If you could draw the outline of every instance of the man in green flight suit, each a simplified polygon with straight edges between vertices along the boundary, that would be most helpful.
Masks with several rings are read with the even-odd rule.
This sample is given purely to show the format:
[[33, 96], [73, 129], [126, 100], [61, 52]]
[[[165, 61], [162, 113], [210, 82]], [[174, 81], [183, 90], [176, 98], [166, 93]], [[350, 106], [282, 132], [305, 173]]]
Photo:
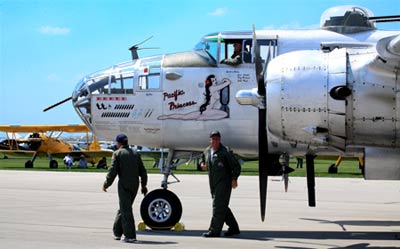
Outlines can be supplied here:
[[[136, 233], [134, 219], [132, 210], [132, 206], [137, 193], [138, 192], [139, 184], [141, 184], [141, 191], [145, 196], [147, 192], [147, 173], [140, 156], [131, 149], [128, 144], [128, 139], [125, 134], [121, 134], [116, 137], [117, 146], [118, 150], [113, 153], [111, 165], [105, 181], [103, 185], [103, 191], [107, 193], [107, 188], [111, 185], [118, 174], [119, 179], [118, 184], [119, 208], [114, 222], [113, 231], [115, 240], [120, 240], [123, 233], [125, 236], [124, 241], [130, 243], [136, 242]], [[139, 177], [141, 178], [141, 182], [139, 182]]]
[[231, 57], [223, 60], [222, 63], [233, 66], [236, 66], [242, 63], [242, 44], [239, 42], [235, 42], [234, 44], [233, 42], [234, 52]]
[[221, 136], [219, 131], [213, 131], [210, 135], [210, 146], [206, 148], [203, 154], [204, 156], [201, 164], [202, 170], [208, 170], [210, 188], [213, 201], [213, 212], [210, 226], [208, 231], [201, 236], [206, 237], [219, 237], [224, 223], [228, 225], [228, 231], [223, 234], [226, 236], [230, 236], [240, 234], [239, 226], [232, 212], [229, 207], [229, 204], [232, 188], [235, 189], [238, 185], [237, 180], [241, 171], [241, 167], [238, 161], [234, 157], [231, 151], [220, 142]]

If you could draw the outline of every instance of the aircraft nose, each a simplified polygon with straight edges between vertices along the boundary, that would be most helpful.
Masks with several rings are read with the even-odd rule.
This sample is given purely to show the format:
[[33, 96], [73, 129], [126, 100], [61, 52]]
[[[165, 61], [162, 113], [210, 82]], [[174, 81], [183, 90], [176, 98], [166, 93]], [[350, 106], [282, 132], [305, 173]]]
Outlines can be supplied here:
[[94, 73], [83, 78], [76, 86], [74, 90], [72, 95], [72, 99], [73, 105], [80, 117], [84, 122], [91, 130], [92, 126], [92, 116], [91, 107], [93, 96], [97, 96], [106, 94], [110, 94], [109, 89], [109, 85], [113, 82], [115, 82], [115, 78], [114, 74], [116, 70], [117, 71], [115, 66]]
[[89, 128], [92, 129], [92, 111], [93, 105], [96, 106], [96, 99], [104, 97], [109, 97], [114, 94], [133, 94], [133, 80], [135, 68], [135, 61], [130, 61], [128, 62], [122, 63], [99, 71], [89, 75], [80, 80], [73, 91], [72, 98], [73, 105], [80, 117]]
[[85, 124], [90, 128], [91, 128], [90, 104], [90, 97], [88, 85], [88, 78], [83, 78], [77, 85], [73, 92], [72, 96], [72, 100], [73, 106]]

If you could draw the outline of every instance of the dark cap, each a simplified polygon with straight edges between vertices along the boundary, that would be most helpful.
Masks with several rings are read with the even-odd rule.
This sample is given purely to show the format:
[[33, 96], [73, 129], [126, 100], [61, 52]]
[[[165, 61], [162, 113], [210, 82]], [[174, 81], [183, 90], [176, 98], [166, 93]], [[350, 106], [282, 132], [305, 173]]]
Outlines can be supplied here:
[[213, 130], [210, 134], [210, 138], [214, 136], [216, 136], [221, 137], [220, 132], [216, 130], [214, 132]]
[[128, 141], [128, 139], [126, 135], [124, 134], [119, 134], [116, 138], [116, 142], [123, 143], [124, 141]]

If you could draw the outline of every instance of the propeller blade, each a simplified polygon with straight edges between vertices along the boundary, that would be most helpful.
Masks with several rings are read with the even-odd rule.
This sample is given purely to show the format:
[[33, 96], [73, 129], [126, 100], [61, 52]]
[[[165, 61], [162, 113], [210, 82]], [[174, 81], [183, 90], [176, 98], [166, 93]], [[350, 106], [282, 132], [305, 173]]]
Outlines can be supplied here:
[[263, 221], [265, 220], [266, 208], [267, 191], [268, 173], [268, 167], [266, 167], [266, 162], [268, 161], [267, 157], [269, 156], [265, 153], [259, 153], [259, 184], [260, 200], [261, 220]]
[[261, 220], [264, 221], [266, 212], [267, 186], [268, 178], [268, 162], [272, 160], [270, 160], [268, 154], [268, 145], [266, 125], [266, 109], [265, 102], [266, 91], [264, 81], [263, 72], [263, 68], [259, 49], [256, 36], [255, 28], [254, 24], [252, 25], [253, 31], [253, 43], [255, 59], [256, 72], [258, 91], [257, 91], [261, 98], [258, 113], [258, 142], [259, 164], [259, 180], [260, 202]]
[[289, 191], [288, 190], [289, 182], [289, 175], [286, 173], [283, 174], [284, 186], [285, 192]]
[[283, 161], [282, 170], [282, 178], [284, 182], [284, 188], [286, 193], [288, 189], [289, 179], [289, 172], [287, 172], [287, 169], [290, 168], [289, 165], [290, 158], [288, 154], [287, 153], [283, 153], [285, 154], [282, 154]]
[[57, 104], [54, 104], [44, 109], [43, 112], [45, 112], [64, 103], [72, 99], [72, 97], [69, 97], [65, 99], [56, 103]]
[[[261, 59], [259, 47], [257, 41], [254, 24], [252, 25], [253, 31], [253, 42], [254, 52], [255, 58], [256, 74], [258, 85], [258, 90], [259, 95], [266, 95], [265, 94], [265, 90], [264, 79], [263, 74], [264, 74], [263, 70], [262, 61]], [[263, 94], [262, 94], [259, 92], [261, 89]], [[261, 85], [262, 83], [262, 87]]]
[[314, 162], [314, 155], [310, 154], [306, 154], [306, 166], [307, 178], [308, 198], [308, 202], [310, 207], [314, 207], [316, 206], [315, 187], [315, 181]]

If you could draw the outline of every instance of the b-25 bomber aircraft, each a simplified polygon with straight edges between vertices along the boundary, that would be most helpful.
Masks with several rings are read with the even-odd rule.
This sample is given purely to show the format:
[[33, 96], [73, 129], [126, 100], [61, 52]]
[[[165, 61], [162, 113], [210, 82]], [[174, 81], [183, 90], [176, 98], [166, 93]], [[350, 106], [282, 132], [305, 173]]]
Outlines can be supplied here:
[[[198, 157], [208, 144], [210, 130], [220, 130], [223, 140], [239, 157], [259, 159], [259, 171], [261, 218], [265, 218], [267, 180], [280, 166], [279, 157], [283, 155], [304, 156], [306, 160], [309, 206], [315, 206], [314, 157], [319, 156], [338, 156], [363, 157], [365, 179], [387, 179], [400, 180], [400, 31], [385, 31], [376, 29], [376, 22], [399, 21], [399, 16], [375, 17], [370, 10], [357, 6], [340, 6], [326, 10], [321, 17], [319, 30], [258, 30], [235, 32], [218, 32], [204, 36], [193, 51], [141, 58], [137, 54], [138, 45], [132, 46], [132, 60], [111, 67], [86, 76], [77, 85], [71, 97], [75, 109], [87, 126], [100, 138], [110, 140], [120, 133], [126, 133], [132, 143], [152, 147], [168, 148], [168, 155], [162, 166], [164, 177], [161, 190], [156, 190], [146, 196], [142, 203], [141, 212], [143, 220], [152, 228], [171, 227], [180, 219], [182, 208], [178, 198], [167, 189], [168, 178], [174, 165], [173, 159]], [[242, 47], [239, 65], [225, 64], [233, 52], [232, 45], [239, 43]]]

